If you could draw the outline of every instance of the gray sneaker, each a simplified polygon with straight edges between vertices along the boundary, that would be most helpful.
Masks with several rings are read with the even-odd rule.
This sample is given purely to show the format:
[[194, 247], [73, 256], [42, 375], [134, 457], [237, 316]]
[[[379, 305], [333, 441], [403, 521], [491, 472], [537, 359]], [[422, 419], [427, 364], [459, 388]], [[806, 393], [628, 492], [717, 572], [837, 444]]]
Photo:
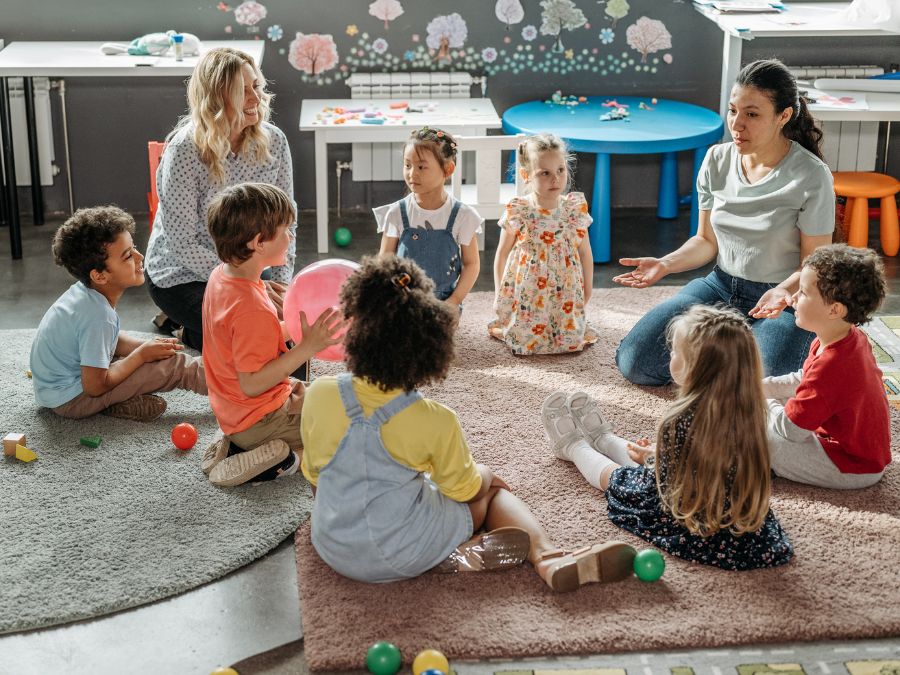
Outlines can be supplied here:
[[239, 485], [249, 481], [261, 473], [285, 460], [290, 452], [289, 446], [283, 440], [277, 439], [265, 443], [251, 450], [234, 454], [215, 464], [209, 474], [210, 483], [222, 487], [227, 487]]
[[153, 394], [142, 394], [112, 405], [103, 410], [102, 414], [122, 419], [144, 422], [149, 422], [155, 420], [164, 413], [167, 407], [166, 400]]
[[201, 468], [205, 475], [209, 475], [212, 470], [216, 465], [227, 457], [230, 443], [227, 437], [222, 436], [213, 442], [205, 451], [201, 463]]

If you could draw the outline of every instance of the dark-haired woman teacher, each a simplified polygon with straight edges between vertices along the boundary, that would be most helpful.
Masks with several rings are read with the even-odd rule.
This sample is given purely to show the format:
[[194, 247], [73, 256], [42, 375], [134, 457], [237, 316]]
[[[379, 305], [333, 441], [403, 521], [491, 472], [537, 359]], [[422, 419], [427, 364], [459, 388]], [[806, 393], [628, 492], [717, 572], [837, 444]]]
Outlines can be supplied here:
[[615, 360], [621, 372], [631, 382], [643, 385], [661, 385], [671, 382], [666, 327], [672, 319], [694, 304], [728, 304], [750, 317], [767, 375], [780, 375], [800, 369], [815, 335], [796, 326], [789, 300], [798, 285], [800, 262], [813, 250], [832, 241], [835, 199], [832, 176], [818, 148], [823, 133], [817, 128], [790, 72], [777, 60], [760, 60], [746, 65], [740, 73], [731, 93], [727, 122], [733, 141], [711, 147], [704, 161], [697, 180], [700, 214], [698, 232], [677, 250], [660, 258], [624, 258], [620, 262], [636, 269], [614, 278], [615, 282], [636, 288], [650, 287], [669, 273], [688, 271], [716, 260], [716, 266], [708, 276], [691, 281], [679, 294], [651, 309], [619, 344]]

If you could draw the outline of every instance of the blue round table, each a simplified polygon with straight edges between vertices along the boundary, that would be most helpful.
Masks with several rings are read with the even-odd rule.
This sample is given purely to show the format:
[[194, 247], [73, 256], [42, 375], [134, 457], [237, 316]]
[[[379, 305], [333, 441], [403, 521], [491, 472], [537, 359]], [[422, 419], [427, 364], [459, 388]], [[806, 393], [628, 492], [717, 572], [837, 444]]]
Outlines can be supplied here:
[[[698, 218], [696, 176], [709, 146], [721, 139], [724, 129], [723, 121], [716, 112], [692, 104], [662, 99], [653, 105], [650, 98], [628, 97], [589, 97], [586, 102], [571, 106], [532, 101], [514, 106], [505, 111], [502, 118], [504, 131], [511, 134], [551, 132], [565, 139], [571, 151], [596, 153], [595, 181], [591, 212], [594, 222], [590, 229], [590, 241], [595, 262], [609, 262], [610, 255], [610, 155], [662, 153], [657, 216], [661, 218], [676, 218], [678, 209], [677, 151], [694, 150], [694, 181], [691, 220], [691, 232], [696, 234]], [[601, 122], [601, 117], [615, 109], [602, 104], [614, 100], [628, 109], [629, 118]], [[640, 103], [650, 106], [650, 110], [640, 109]]]

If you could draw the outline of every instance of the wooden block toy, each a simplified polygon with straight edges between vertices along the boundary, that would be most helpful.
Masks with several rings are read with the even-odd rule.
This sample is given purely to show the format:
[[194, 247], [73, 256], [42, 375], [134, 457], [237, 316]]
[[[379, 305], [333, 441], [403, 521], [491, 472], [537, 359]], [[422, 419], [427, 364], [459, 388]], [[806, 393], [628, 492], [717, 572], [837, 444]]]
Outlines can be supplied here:
[[30, 462], [37, 459], [37, 455], [31, 450], [26, 447], [17, 444], [15, 450], [15, 458], [25, 462]]
[[94, 448], [98, 448], [102, 442], [102, 438], [99, 436], [89, 436], [80, 438], [80, 444], [89, 447]]
[[24, 434], [16, 433], [9, 433], [3, 438], [4, 454], [7, 456], [15, 456], [16, 452], [16, 446], [19, 445], [26, 446], [26, 438]]

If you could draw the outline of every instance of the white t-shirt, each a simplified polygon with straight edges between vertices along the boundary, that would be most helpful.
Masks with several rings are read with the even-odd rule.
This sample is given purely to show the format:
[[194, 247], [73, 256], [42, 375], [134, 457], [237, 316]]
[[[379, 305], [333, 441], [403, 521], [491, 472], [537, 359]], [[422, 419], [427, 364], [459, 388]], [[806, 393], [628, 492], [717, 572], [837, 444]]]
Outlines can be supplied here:
[[[412, 192], [404, 198], [410, 227], [437, 230], [446, 229], [454, 201], [449, 195], [442, 206], [435, 210], [425, 210], [418, 205]], [[461, 246], [469, 245], [476, 234], [481, 233], [484, 220], [473, 208], [461, 202], [453, 229], [454, 240]], [[373, 208], [379, 234], [385, 231], [388, 237], [399, 238], [404, 230], [399, 204], [395, 203]]]
[[832, 175], [827, 164], [792, 140], [792, 147], [781, 161], [767, 176], [752, 185], [748, 182], [741, 166], [740, 155], [733, 143], [714, 145], [707, 153], [698, 175], [697, 184], [699, 209], [711, 211], [711, 223], [718, 242], [718, 266], [728, 274], [754, 282], [780, 283], [800, 267], [800, 233], [812, 236], [831, 234], [834, 229], [835, 198]]

